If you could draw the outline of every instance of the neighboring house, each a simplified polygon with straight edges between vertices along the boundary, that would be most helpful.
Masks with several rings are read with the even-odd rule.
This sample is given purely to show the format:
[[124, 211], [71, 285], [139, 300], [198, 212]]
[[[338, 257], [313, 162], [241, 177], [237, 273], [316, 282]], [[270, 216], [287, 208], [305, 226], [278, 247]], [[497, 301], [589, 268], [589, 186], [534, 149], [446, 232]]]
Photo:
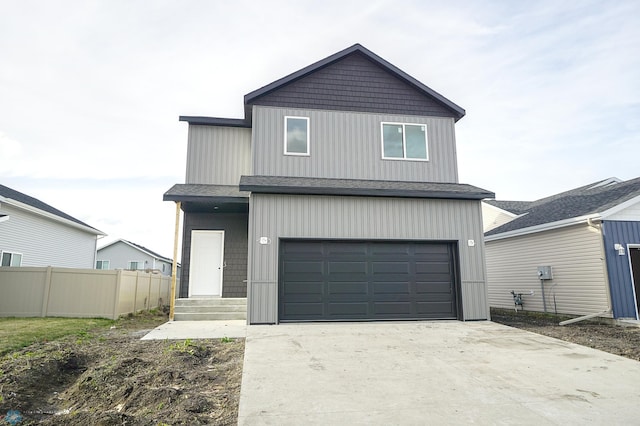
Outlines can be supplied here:
[[245, 119], [180, 117], [189, 123], [186, 184], [177, 184], [164, 194], [164, 200], [180, 202], [184, 216], [180, 297], [247, 297], [249, 324], [300, 321], [419, 319], [485, 320], [489, 319], [480, 200], [494, 197], [491, 192], [459, 182], [455, 138], [455, 122], [466, 114], [463, 109], [360, 45], [355, 45], [244, 96]]
[[[514, 308], [514, 301], [510, 291], [523, 294], [524, 309], [582, 315], [597, 313], [609, 317], [638, 319], [638, 297], [640, 289], [640, 178], [624, 181], [611, 178], [532, 202], [520, 202], [491, 200], [483, 202], [485, 222], [485, 240], [490, 306], [495, 307]], [[538, 267], [550, 266], [550, 275], [539, 278]], [[503, 221], [502, 225], [494, 227], [494, 223]]]
[[95, 262], [97, 238], [105, 234], [81, 221], [39, 200], [0, 184], [0, 266], [42, 267], [46, 266], [93, 269]]
[[119, 239], [105, 245], [97, 250], [96, 269], [118, 269], [147, 271], [160, 273], [170, 277], [172, 269], [172, 259], [167, 258], [156, 253], [143, 246], [131, 242], [123, 239]]

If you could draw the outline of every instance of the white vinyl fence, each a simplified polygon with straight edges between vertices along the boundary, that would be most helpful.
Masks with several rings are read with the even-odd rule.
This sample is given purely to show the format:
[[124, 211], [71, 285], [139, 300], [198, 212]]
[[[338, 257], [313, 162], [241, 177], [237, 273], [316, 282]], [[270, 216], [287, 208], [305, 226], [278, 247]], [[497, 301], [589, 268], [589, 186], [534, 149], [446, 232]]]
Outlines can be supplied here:
[[0, 317], [100, 317], [115, 319], [122, 315], [158, 307], [169, 304], [171, 285], [171, 277], [135, 271], [78, 269], [50, 267], [39, 268], [33, 267], [0, 267]]

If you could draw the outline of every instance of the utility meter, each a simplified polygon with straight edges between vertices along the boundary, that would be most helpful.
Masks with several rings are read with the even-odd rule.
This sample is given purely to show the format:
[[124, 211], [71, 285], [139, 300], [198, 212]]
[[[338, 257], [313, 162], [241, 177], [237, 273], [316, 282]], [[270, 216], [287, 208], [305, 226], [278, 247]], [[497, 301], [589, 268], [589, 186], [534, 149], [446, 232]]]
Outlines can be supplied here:
[[552, 267], [550, 266], [538, 266], [537, 269], [538, 276], [540, 280], [549, 280], [553, 279], [552, 271]]

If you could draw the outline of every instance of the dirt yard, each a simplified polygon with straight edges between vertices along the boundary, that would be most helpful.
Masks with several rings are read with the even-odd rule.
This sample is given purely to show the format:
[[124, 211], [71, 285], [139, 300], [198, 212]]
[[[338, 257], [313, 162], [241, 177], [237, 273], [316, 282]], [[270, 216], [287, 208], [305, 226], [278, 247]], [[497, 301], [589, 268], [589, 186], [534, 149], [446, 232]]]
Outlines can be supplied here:
[[244, 349], [244, 339], [227, 339], [187, 341], [140, 341], [141, 337], [150, 329], [166, 320], [162, 317], [146, 322], [120, 320], [113, 329], [52, 342], [38, 343], [3, 357], [0, 361], [0, 416], [6, 416], [0, 424], [7, 424], [16, 418], [6, 415], [10, 411], [23, 417], [17, 424], [72, 425], [192, 425], [206, 424], [236, 425]]
[[[10, 411], [21, 414], [19, 425], [43, 424], [48, 425], [194, 425], [203, 424], [236, 425], [242, 372], [244, 339], [230, 339], [179, 341], [141, 341], [139, 337], [166, 320], [165, 316], [143, 319], [119, 320], [114, 328], [67, 338], [51, 342], [37, 343], [3, 357], [0, 361], [0, 419]], [[492, 319], [496, 322], [598, 349], [640, 361], [640, 328], [616, 326], [603, 321], [595, 320], [563, 326], [557, 324], [568, 317], [502, 310], [492, 310]], [[16, 418], [7, 416], [4, 425]]]
[[603, 319], [594, 319], [563, 326], [557, 324], [572, 317], [521, 311], [517, 313], [513, 310], [492, 309], [491, 316], [494, 322], [522, 329], [600, 350], [640, 361], [640, 327], [614, 325]]

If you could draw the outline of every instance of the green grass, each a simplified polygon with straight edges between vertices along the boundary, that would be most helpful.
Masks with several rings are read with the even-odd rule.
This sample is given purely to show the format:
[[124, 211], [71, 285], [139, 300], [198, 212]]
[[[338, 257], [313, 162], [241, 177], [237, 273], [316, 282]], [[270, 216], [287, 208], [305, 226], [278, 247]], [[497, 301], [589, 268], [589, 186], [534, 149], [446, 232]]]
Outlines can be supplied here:
[[30, 345], [37, 342], [47, 341], [51, 341], [70, 336], [76, 336], [80, 339], [86, 339], [89, 335], [89, 331], [99, 328], [105, 328], [117, 323], [115, 321], [104, 319], [55, 318], [0, 318], [0, 356]]

